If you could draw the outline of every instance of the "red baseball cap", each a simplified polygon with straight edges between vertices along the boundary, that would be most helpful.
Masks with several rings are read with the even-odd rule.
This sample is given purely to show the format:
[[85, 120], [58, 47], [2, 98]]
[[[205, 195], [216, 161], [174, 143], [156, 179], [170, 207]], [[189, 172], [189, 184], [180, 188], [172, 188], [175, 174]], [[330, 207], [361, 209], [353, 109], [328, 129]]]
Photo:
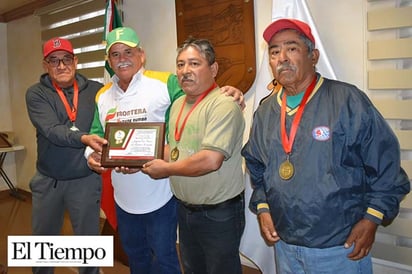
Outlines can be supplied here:
[[279, 20], [272, 22], [265, 30], [263, 34], [263, 36], [266, 42], [269, 43], [272, 37], [278, 32], [282, 30], [288, 29], [292, 29], [296, 30], [301, 33], [305, 36], [315, 44], [315, 40], [312, 34], [310, 26], [304, 22], [294, 19], [279, 19]]
[[60, 50], [65, 51], [71, 54], [75, 54], [73, 52], [73, 48], [71, 43], [69, 40], [61, 38], [53, 38], [44, 43], [43, 48], [43, 55], [45, 59], [49, 54], [50, 54], [55, 51], [56, 51]]

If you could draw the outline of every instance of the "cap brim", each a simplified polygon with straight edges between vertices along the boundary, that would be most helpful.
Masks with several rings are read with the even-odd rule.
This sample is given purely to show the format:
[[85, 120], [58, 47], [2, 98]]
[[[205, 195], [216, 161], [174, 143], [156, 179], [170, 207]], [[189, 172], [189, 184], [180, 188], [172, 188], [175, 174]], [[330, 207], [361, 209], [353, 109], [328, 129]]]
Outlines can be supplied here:
[[135, 48], [138, 44], [133, 42], [127, 41], [116, 41], [112, 43], [106, 47], [106, 54], [107, 54], [112, 46], [117, 43], [121, 43], [133, 48], [134, 46]]
[[266, 42], [269, 43], [273, 36], [280, 31], [286, 29], [293, 29], [301, 33], [314, 43], [315, 43], [314, 37], [311, 33], [310, 29], [306, 30], [304, 29], [298, 24], [292, 20], [288, 19], [281, 19], [274, 22], [266, 28], [263, 34], [263, 36]]
[[61, 49], [55, 48], [57, 49], [54, 49], [44, 54], [44, 58], [46, 58], [51, 54], [54, 52], [59, 51], [64, 51], [72, 55], [73, 55], [75, 54], [71, 51], [65, 49]]

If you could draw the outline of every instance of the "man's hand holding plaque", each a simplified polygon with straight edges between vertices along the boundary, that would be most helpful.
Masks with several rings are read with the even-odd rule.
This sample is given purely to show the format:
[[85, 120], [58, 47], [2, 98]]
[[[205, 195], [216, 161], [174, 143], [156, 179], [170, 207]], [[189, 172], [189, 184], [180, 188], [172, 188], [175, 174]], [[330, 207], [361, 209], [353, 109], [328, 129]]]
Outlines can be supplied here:
[[130, 173], [131, 169], [140, 169], [144, 163], [154, 159], [163, 159], [165, 134], [165, 123], [107, 123], [105, 130], [105, 139], [109, 142], [103, 146], [101, 158], [101, 166], [105, 168], [120, 168], [120, 171], [124, 173]]

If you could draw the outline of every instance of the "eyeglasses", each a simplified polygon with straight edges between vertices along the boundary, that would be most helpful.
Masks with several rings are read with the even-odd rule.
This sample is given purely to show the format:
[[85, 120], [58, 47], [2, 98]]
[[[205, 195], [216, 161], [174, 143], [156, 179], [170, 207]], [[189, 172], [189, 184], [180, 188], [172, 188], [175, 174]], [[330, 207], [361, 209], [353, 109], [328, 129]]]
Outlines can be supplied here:
[[74, 58], [72, 57], [68, 57], [64, 56], [62, 59], [56, 58], [51, 58], [45, 61], [51, 66], [54, 67], [58, 67], [60, 64], [61, 61], [65, 66], [73, 65]]

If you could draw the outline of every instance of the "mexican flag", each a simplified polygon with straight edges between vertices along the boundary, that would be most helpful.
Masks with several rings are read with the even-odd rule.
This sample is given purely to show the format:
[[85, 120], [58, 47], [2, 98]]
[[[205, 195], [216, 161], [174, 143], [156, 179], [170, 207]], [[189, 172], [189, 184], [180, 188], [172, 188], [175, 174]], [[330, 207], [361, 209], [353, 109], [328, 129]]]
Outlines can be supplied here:
[[[101, 207], [105, 214], [107, 220], [114, 230], [118, 229], [117, 228], [117, 223], [115, 207], [114, 196], [114, 192], [111, 180], [111, 169], [103, 173], [102, 176], [103, 185], [102, 186]], [[114, 29], [118, 27], [122, 27], [122, 21], [116, 6], [116, 0], [107, 0], [106, 2], [105, 17], [104, 34], [103, 40], [106, 44], [106, 38], [109, 32]], [[110, 77], [114, 74], [106, 58], [105, 67], [106, 72], [105, 75], [110, 75], [107, 77], [105, 77], [105, 82], [110, 82]]]
[[[104, 34], [103, 40], [105, 45], [107, 40], [106, 38], [109, 32], [114, 29], [118, 27], [122, 27], [122, 21], [116, 6], [116, 1], [114, 0], [107, 0], [106, 2], [105, 15], [105, 22], [103, 36]], [[110, 77], [113, 76], [114, 72], [113, 71], [110, 67], [106, 58], [105, 67], [106, 71], [109, 73]]]

